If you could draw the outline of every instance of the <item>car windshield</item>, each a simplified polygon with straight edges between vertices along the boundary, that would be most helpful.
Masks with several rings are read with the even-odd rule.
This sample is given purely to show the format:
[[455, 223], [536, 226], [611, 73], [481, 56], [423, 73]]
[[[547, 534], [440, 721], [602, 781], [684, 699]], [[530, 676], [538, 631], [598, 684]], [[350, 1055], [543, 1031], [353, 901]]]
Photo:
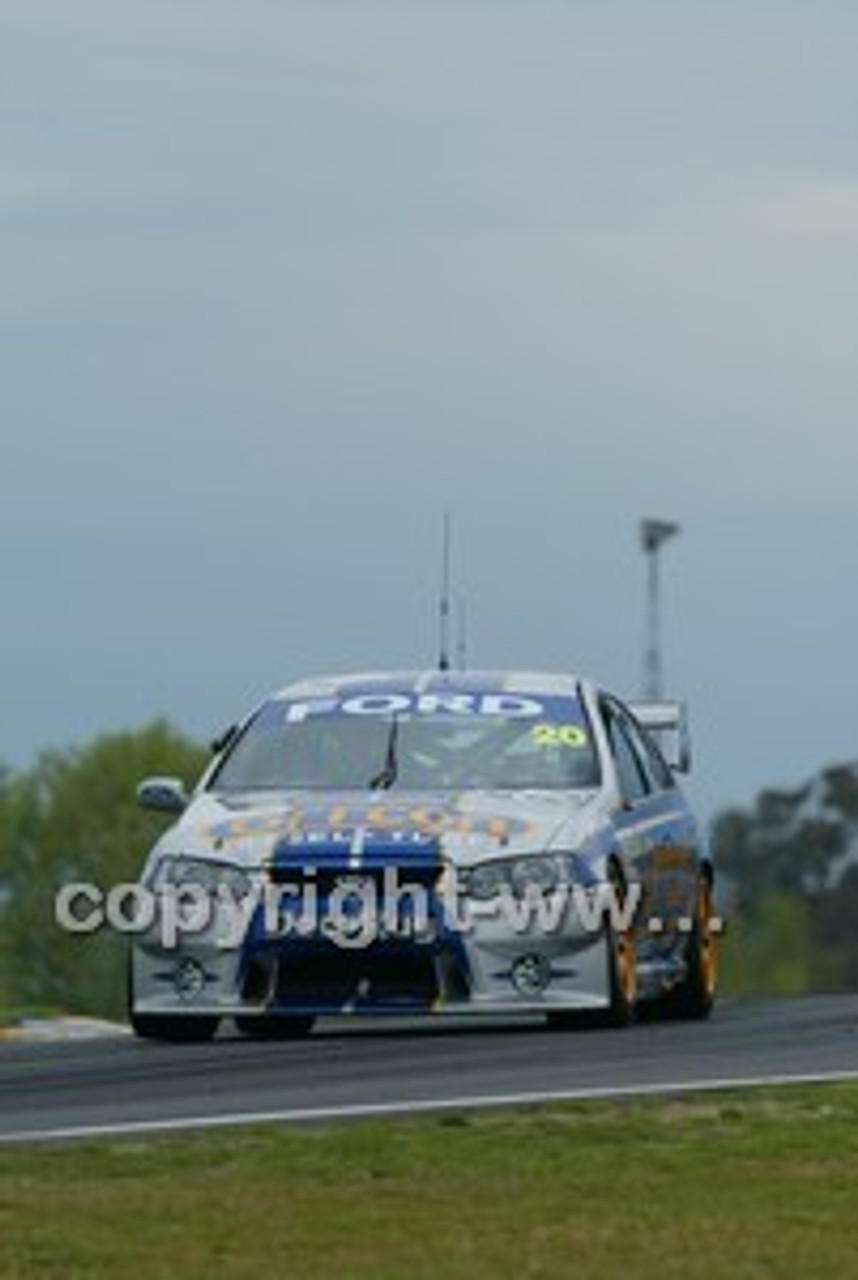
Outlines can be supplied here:
[[209, 786], [216, 791], [279, 789], [437, 790], [442, 789], [549, 789], [592, 788], [599, 784], [598, 762], [586, 715], [574, 698], [521, 699], [513, 714], [504, 714], [504, 697], [496, 697], [491, 713], [481, 713], [479, 699], [462, 711], [439, 709], [423, 714], [413, 698], [356, 699], [308, 714], [304, 705], [277, 700], [267, 703], [241, 733], [214, 774]]

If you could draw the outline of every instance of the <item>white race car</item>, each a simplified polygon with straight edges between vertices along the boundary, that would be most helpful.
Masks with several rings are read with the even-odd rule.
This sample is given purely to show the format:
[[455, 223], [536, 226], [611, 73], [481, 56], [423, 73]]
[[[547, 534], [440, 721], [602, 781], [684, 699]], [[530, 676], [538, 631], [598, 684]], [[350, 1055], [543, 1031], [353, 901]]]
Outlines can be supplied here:
[[[139, 785], [139, 802], [177, 818], [151, 851], [141, 874], [139, 922], [131, 945], [129, 1017], [137, 1034], [167, 1040], [208, 1040], [225, 1017], [251, 1037], [305, 1035], [320, 1015], [534, 1013], [561, 1027], [588, 1020], [623, 1026], [646, 1008], [691, 1018], [707, 1017], [716, 998], [718, 921], [713, 917], [713, 866], [674, 773], [689, 763], [682, 703], [627, 704], [588, 680], [549, 673], [439, 671], [325, 677], [296, 683], [271, 696], [223, 738], [201, 780], [189, 795], [178, 778], [152, 778]], [[670, 764], [658, 743], [666, 733], [675, 741]]]

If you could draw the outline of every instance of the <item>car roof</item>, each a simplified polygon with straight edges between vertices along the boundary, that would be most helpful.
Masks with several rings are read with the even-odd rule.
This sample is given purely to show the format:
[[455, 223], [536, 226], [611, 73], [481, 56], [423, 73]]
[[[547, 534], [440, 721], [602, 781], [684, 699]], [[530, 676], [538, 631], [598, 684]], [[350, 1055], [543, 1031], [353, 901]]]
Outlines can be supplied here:
[[442, 670], [436, 669], [414, 670], [405, 669], [349, 673], [308, 677], [283, 687], [271, 696], [285, 700], [336, 696], [344, 698], [369, 693], [381, 695], [406, 692], [419, 694], [444, 692], [476, 694], [494, 692], [524, 695], [563, 696], [576, 696], [585, 680], [571, 674], [516, 670]]

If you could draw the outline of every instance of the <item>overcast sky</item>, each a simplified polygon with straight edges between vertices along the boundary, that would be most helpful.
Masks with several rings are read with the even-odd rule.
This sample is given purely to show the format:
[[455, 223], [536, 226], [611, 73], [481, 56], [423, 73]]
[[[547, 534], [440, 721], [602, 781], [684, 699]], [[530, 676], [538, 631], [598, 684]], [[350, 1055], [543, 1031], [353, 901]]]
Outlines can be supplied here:
[[0, 684], [0, 761], [26, 768], [40, 753], [163, 717], [205, 740], [272, 688], [307, 673], [436, 663], [443, 512], [452, 514], [454, 595], [463, 598], [470, 665], [579, 670], [627, 697], [642, 691], [645, 591], [639, 520], [657, 515], [682, 525], [662, 554], [664, 683], [689, 701], [698, 760], [690, 793], [708, 816], [769, 786], [797, 786], [824, 765], [858, 756], [858, 73], [858, 7], [853, 0], [554, 0], [0, 0], [0, 526], [3, 554]]

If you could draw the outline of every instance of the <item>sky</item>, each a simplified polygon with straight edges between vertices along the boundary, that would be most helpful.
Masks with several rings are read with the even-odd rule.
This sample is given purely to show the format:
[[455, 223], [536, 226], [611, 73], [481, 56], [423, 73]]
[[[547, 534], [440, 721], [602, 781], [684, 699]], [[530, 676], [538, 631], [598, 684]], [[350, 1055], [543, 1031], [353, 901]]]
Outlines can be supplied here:
[[856, 757], [858, 618], [858, 9], [853, 0], [602, 0], [21, 0], [0, 0], [0, 600], [0, 762], [25, 770], [46, 750], [65, 749], [163, 717], [204, 742], [271, 690], [307, 674], [436, 664], [444, 513], [449, 512], [455, 640], [471, 666], [576, 671], [631, 699], [642, 692], [646, 569], [638, 528], [645, 517], [677, 521], [681, 532], [660, 550], [662, 667], [666, 692], [687, 698], [696, 757], [687, 792], [705, 816], [751, 803], [763, 787], [798, 787], [821, 768]]

